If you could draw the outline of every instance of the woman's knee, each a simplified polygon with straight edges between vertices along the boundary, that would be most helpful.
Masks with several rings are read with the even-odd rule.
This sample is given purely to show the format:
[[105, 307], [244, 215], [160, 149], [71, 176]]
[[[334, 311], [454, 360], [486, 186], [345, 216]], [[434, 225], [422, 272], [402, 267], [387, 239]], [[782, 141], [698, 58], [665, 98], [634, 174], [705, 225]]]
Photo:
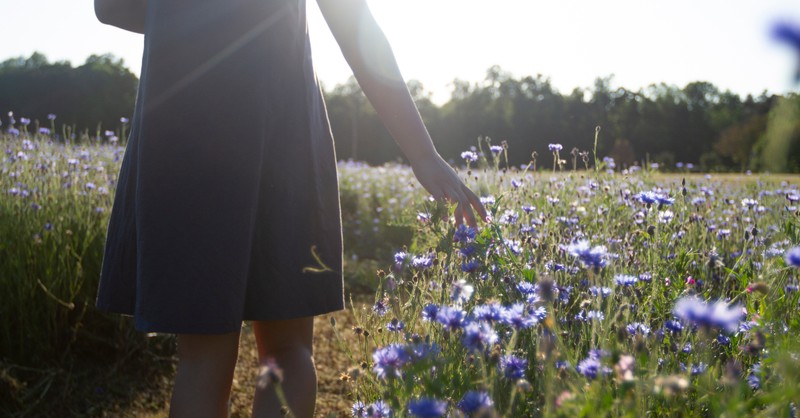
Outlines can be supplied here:
[[253, 321], [253, 327], [258, 349], [259, 358], [262, 360], [268, 357], [280, 357], [286, 353], [301, 354], [311, 356], [313, 353], [313, 317], [306, 317], [287, 320], [263, 321]]
[[197, 363], [205, 363], [226, 364], [235, 363], [238, 356], [239, 338], [239, 332], [226, 334], [177, 334], [177, 353], [179, 361]]

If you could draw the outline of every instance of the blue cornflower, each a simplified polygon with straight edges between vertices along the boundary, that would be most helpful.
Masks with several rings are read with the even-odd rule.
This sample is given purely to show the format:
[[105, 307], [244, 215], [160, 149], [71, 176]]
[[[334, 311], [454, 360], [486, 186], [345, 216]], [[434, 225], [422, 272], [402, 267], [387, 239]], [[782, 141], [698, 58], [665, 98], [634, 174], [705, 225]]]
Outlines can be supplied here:
[[742, 309], [739, 305], [731, 307], [726, 303], [721, 301], [717, 301], [713, 303], [708, 303], [696, 296], [687, 296], [678, 300], [673, 308], [673, 313], [679, 318], [686, 322], [699, 326], [714, 327], [722, 329], [730, 333], [736, 332], [744, 316]]
[[382, 400], [378, 400], [370, 405], [366, 408], [366, 418], [387, 418], [392, 416], [392, 411], [390, 407]]
[[761, 388], [761, 381], [760, 377], [761, 365], [760, 363], [756, 363], [751, 367], [751, 371], [748, 375], [747, 380], [748, 384], [752, 390], [757, 390]]
[[411, 355], [413, 360], [419, 361], [423, 360], [429, 357], [433, 357], [438, 356], [441, 351], [441, 349], [436, 343], [424, 342], [413, 344], [406, 347], [408, 351]]
[[470, 242], [475, 239], [477, 233], [476, 229], [462, 224], [457, 229], [454, 234], [454, 241], [461, 243], [466, 243]]
[[418, 398], [420, 399], [410, 400], [407, 406], [409, 413], [414, 416], [421, 418], [436, 418], [444, 416], [447, 411], [447, 402], [433, 398]]
[[547, 316], [547, 311], [545, 307], [543, 306], [539, 306], [539, 307], [530, 311], [530, 314], [539, 321], [540, 321], [544, 320]]
[[657, 198], [656, 197], [659, 207], [659, 209], [663, 207], [664, 206], [668, 206], [673, 204], [675, 200], [674, 198], [670, 198], [669, 196], [658, 195]]
[[436, 317], [436, 321], [444, 325], [448, 329], [452, 331], [459, 329], [463, 326], [466, 314], [463, 310], [455, 307], [442, 306], [439, 310]]
[[430, 254], [426, 254], [413, 257], [411, 263], [413, 267], [419, 269], [423, 269], [431, 267], [433, 263], [433, 258], [434, 258], [433, 254], [428, 253]]
[[[392, 409], [384, 401], [379, 399], [363, 409], [363, 415], [358, 415], [359, 417], [374, 418], [387, 418], [392, 416]], [[353, 415], [355, 418], [355, 405], [353, 405], [354, 409]], [[364, 403], [361, 403], [362, 408], [363, 407]]]
[[623, 286], [628, 287], [635, 285], [639, 280], [639, 278], [635, 276], [619, 274], [614, 277], [615, 284], [619, 286]]
[[586, 319], [587, 321], [593, 319], [600, 321], [604, 320], [604, 315], [601, 311], [595, 310], [591, 310], [587, 312]]
[[518, 215], [515, 211], [508, 209], [503, 212], [499, 218], [499, 222], [503, 224], [510, 224], [512, 225], [517, 223], [518, 219]]
[[395, 263], [401, 265], [407, 260], [408, 256], [407, 252], [400, 251], [396, 253], [395, 252], [394, 259]]
[[696, 376], [701, 374], [705, 372], [708, 368], [708, 364], [701, 362], [696, 365], [692, 365], [691, 368], [691, 372], [690, 372], [692, 376]]
[[48, 120], [55, 120], [57, 118], [56, 114], [53, 114], [51, 113], [47, 115]]
[[503, 147], [498, 145], [494, 145], [490, 146], [490, 151], [494, 154], [498, 154], [503, 151]]
[[579, 259], [585, 266], [597, 269], [605, 267], [608, 263], [607, 259], [609, 256], [605, 246], [599, 246], [590, 247], [589, 240], [580, 240], [575, 243], [569, 245], [565, 248], [568, 254]]
[[477, 246], [471, 243], [464, 245], [459, 249], [459, 254], [464, 257], [470, 257], [476, 253], [477, 251]]
[[382, 299], [377, 300], [373, 306], [372, 309], [378, 316], [382, 316], [386, 314], [388, 310], [388, 302], [389, 301], [384, 298], [380, 298]]
[[562, 150], [563, 148], [564, 147], [560, 144], [556, 143], [550, 143], [548, 146], [549, 150], [552, 152], [557, 152]]
[[605, 375], [610, 373], [610, 369], [602, 364], [599, 356], [591, 355], [583, 360], [575, 367], [577, 372], [589, 379], [594, 379], [598, 377], [598, 375]]
[[535, 326], [538, 322], [538, 318], [526, 312], [525, 307], [522, 303], [516, 303], [504, 309], [501, 318], [501, 322], [511, 326], [516, 329], [526, 329]]
[[785, 258], [786, 264], [790, 266], [800, 268], [800, 246], [789, 249], [786, 253]]
[[393, 332], [400, 332], [404, 330], [405, 326], [404, 322], [397, 319], [398, 318], [393, 318], [386, 326], [386, 330]]
[[461, 266], [461, 270], [466, 273], [472, 273], [479, 270], [481, 266], [481, 264], [479, 260], [467, 260], [462, 262]]
[[422, 313], [422, 317], [423, 321], [432, 321], [436, 320], [439, 310], [439, 305], [429, 303], [423, 308]]
[[497, 333], [488, 322], [471, 322], [464, 327], [464, 331], [462, 337], [462, 344], [471, 351], [484, 351], [496, 343], [499, 338]]
[[492, 303], [487, 305], [479, 305], [474, 307], [472, 311], [471, 317], [478, 321], [496, 322], [501, 320], [503, 312], [503, 307], [498, 303]]
[[518, 379], [524, 377], [528, 362], [528, 360], [512, 355], [501, 356], [500, 362], [498, 365], [500, 372], [508, 379]]
[[457, 404], [457, 406], [464, 414], [469, 415], [479, 411], [480, 410], [486, 408], [490, 408], [493, 406], [493, 402], [487, 391], [468, 391]]
[[717, 342], [722, 345], [726, 346], [730, 345], [731, 341], [731, 339], [723, 334], [719, 334], [717, 337]]
[[461, 158], [465, 160], [468, 163], [474, 162], [478, 160], [478, 156], [476, 152], [472, 151], [465, 151], [461, 153]]
[[651, 191], [643, 191], [633, 196], [642, 203], [649, 205], [651, 205], [657, 202], [658, 196], [657, 194]]
[[640, 334], [638, 335], [646, 336], [650, 334], [651, 328], [641, 323], [637, 322], [632, 322], [625, 327], [629, 335], [635, 335]]
[[373, 355], [373, 370], [379, 378], [401, 377], [401, 368], [412, 360], [404, 345], [400, 344], [391, 344], [385, 347], [376, 349]]
[[602, 296], [602, 298], [605, 298], [611, 295], [612, 291], [612, 289], [607, 287], [601, 287], [593, 286], [588, 289], [588, 290], [591, 295], [596, 296]]
[[357, 401], [352, 405], [351, 410], [351, 416], [355, 418], [359, 418], [366, 417], [367, 415], [366, 407], [364, 403], [360, 401]]
[[668, 320], [663, 324], [666, 329], [675, 333], [680, 333], [684, 329], [683, 325], [679, 322], [674, 320]]

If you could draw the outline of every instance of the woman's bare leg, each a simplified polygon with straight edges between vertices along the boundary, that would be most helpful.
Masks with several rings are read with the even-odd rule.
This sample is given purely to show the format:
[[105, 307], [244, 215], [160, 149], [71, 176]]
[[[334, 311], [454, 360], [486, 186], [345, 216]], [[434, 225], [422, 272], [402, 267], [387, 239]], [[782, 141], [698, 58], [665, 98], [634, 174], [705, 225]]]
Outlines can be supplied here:
[[197, 334], [178, 334], [177, 339], [178, 365], [170, 408], [170, 418], [228, 417], [228, 402], [238, 353], [239, 339], [239, 332], [227, 334], [201, 335]]
[[[313, 360], [313, 316], [298, 319], [269, 321], [253, 321], [253, 327], [258, 349], [259, 362], [264, 365], [267, 359], [272, 358], [283, 371], [283, 379], [281, 385], [288, 404], [295, 418], [312, 418], [315, 406], [317, 385], [316, 369]], [[272, 417], [281, 417], [280, 404], [273, 386], [269, 385], [265, 388], [256, 388], [253, 410], [253, 417], [263, 418]]]

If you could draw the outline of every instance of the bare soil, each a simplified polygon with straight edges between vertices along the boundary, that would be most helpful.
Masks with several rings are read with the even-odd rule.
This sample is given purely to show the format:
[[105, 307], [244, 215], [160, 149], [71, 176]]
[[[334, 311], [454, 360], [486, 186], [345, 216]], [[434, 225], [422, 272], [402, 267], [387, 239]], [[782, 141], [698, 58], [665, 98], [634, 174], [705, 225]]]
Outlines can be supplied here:
[[[318, 390], [316, 410], [316, 416], [325, 418], [350, 416], [351, 399], [347, 382], [341, 379], [341, 375], [353, 366], [341, 348], [343, 344], [352, 345], [358, 341], [352, 329], [354, 322], [352, 311], [348, 309], [315, 318], [315, 331], [314, 350], [318, 379]], [[170, 371], [162, 374], [158, 378], [150, 380], [146, 388], [140, 388], [134, 399], [123, 404], [110, 405], [99, 415], [110, 417], [167, 417], [175, 362], [173, 357], [170, 366]], [[252, 329], [249, 325], [245, 325], [242, 330], [238, 362], [236, 367], [231, 396], [230, 416], [234, 418], [250, 416], [251, 406], [258, 370], [257, 351]], [[331, 321], [332, 317], [336, 323], [336, 329], [342, 341], [337, 340], [337, 336]]]

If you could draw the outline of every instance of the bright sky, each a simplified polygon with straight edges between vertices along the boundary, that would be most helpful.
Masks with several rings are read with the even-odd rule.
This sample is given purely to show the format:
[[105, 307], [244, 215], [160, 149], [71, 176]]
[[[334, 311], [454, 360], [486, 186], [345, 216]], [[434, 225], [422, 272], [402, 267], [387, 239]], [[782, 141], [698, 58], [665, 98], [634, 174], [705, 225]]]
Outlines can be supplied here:
[[[596, 77], [614, 74], [614, 86], [636, 89], [663, 82], [681, 87], [692, 81], [706, 81], [739, 94], [784, 93], [798, 90], [791, 79], [798, 59], [788, 47], [774, 43], [769, 36], [769, 28], [775, 21], [786, 20], [800, 24], [800, 5], [797, 0], [567, 0], [557, 1], [513, 0], [367, 0], [392, 45], [405, 78], [420, 80], [438, 104], [449, 99], [452, 79], [481, 81], [490, 65], [498, 65], [516, 77], [540, 74], [550, 77], [553, 84], [564, 95], [576, 87], [591, 87]], [[50, 61], [69, 60], [77, 67], [92, 53], [111, 53], [122, 58], [135, 73], [139, 73], [142, 48], [142, 37], [101, 24], [94, 19], [93, 0], [1, 0], [3, 41], [0, 45], [0, 60], [41, 51]], [[309, 24], [317, 74], [327, 88], [346, 81], [350, 73], [313, 0], [308, 0]]]

